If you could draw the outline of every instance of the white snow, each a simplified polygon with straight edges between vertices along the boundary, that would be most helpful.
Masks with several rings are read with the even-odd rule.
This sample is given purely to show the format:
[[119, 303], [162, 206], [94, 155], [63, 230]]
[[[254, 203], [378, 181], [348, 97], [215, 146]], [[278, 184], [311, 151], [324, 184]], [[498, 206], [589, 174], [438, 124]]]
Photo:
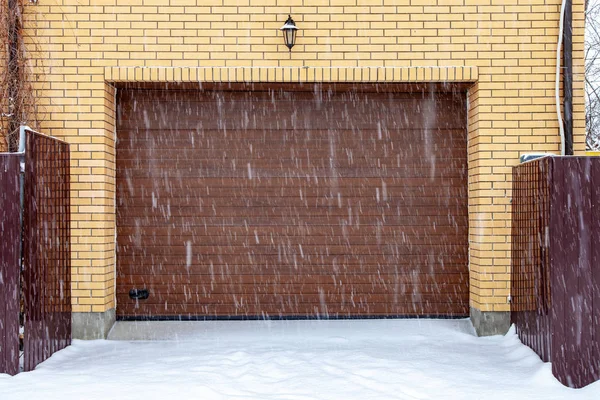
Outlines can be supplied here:
[[131, 323], [119, 326], [113, 337], [132, 330], [138, 336], [154, 339], [141, 341], [74, 341], [73, 345], [57, 353], [32, 372], [11, 377], [0, 374], [0, 399], [89, 400], [128, 399], [287, 399], [291, 400], [310, 399], [503, 399], [600, 399], [600, 382], [579, 390], [568, 389], [553, 378], [549, 364], [542, 363], [535, 353], [520, 343], [513, 330], [505, 337], [476, 338], [468, 320], [344, 320], [340, 321], [260, 321]]

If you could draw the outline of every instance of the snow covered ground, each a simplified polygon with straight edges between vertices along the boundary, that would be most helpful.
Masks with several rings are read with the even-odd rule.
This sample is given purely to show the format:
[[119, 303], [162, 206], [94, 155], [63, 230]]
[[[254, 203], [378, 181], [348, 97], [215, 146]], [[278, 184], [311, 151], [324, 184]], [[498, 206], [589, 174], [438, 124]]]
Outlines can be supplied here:
[[72, 346], [56, 354], [32, 372], [12, 377], [0, 374], [0, 399], [89, 400], [128, 399], [294, 399], [486, 399], [600, 399], [600, 382], [579, 390], [565, 388], [553, 378], [549, 364], [545, 364], [511, 332], [506, 337], [476, 338], [468, 320], [348, 320], [342, 321], [316, 321], [172, 322], [132, 323], [125, 330], [138, 329], [139, 335], [156, 340], [134, 341], [75, 341]]

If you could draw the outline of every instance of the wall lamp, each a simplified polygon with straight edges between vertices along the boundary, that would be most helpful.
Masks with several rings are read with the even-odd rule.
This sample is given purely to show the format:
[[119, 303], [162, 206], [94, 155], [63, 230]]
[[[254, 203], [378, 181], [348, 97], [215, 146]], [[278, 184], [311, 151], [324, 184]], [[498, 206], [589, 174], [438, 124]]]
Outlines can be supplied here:
[[295, 45], [296, 35], [298, 29], [293, 19], [289, 16], [285, 23], [280, 29], [283, 33], [285, 44], [288, 48], [290, 52], [293, 46]]

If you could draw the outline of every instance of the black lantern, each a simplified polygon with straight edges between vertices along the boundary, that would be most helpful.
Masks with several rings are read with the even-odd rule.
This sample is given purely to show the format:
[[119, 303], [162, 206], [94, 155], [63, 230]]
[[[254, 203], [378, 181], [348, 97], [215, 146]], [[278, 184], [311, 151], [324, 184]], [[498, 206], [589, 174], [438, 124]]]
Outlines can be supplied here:
[[298, 29], [290, 15], [284, 25], [279, 29], [283, 32], [285, 44], [291, 52], [292, 47], [295, 45], [296, 35]]

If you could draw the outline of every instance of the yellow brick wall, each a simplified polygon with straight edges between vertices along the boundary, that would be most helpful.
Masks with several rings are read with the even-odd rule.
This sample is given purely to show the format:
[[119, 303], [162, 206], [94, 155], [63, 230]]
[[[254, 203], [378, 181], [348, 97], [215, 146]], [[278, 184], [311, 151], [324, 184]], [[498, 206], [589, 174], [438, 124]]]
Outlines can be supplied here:
[[[340, 67], [476, 67], [477, 74], [469, 93], [469, 184], [471, 305], [483, 311], [508, 311], [507, 297], [509, 285], [511, 167], [517, 163], [520, 153], [534, 151], [558, 152], [559, 141], [554, 102], [555, 55], [560, 0], [42, 0], [26, 6], [27, 41], [35, 68], [43, 131], [70, 141], [73, 153], [73, 299], [75, 312], [104, 311], [114, 307], [115, 254], [114, 205], [114, 105], [113, 72], [122, 80], [154, 80], [164, 73], [164, 80], [189, 80], [195, 69], [122, 69], [126, 67], [307, 67], [315, 71]], [[574, 129], [576, 154], [584, 153], [583, 50], [583, 0], [574, 0]], [[296, 47], [288, 53], [278, 30], [290, 13], [300, 29]], [[340, 80], [342, 75], [323, 72], [313, 80]], [[433, 79], [422, 71], [419, 80]], [[230, 77], [222, 72], [221, 81]]]

